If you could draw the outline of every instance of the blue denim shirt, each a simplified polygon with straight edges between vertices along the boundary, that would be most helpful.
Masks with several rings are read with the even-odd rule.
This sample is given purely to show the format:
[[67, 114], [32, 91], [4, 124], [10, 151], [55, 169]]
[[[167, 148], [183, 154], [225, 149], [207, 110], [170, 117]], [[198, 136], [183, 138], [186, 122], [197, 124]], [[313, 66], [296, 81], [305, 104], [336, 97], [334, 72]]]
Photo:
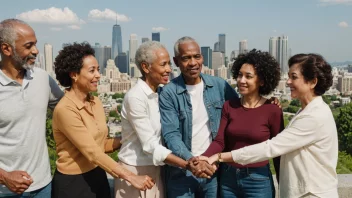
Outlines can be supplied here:
[[[163, 139], [167, 147], [176, 155], [186, 160], [187, 160], [193, 157], [191, 153], [192, 137], [192, 106], [189, 93], [188, 93], [182, 74], [170, 82], [170, 83], [163, 87], [159, 95], [160, 116], [161, 116], [162, 133]], [[213, 140], [216, 137], [220, 123], [222, 107], [224, 102], [229, 99], [238, 98], [238, 96], [234, 89], [224, 80], [220, 78], [204, 74], [200, 74], [204, 84], [203, 99], [209, 118], [209, 124]]]

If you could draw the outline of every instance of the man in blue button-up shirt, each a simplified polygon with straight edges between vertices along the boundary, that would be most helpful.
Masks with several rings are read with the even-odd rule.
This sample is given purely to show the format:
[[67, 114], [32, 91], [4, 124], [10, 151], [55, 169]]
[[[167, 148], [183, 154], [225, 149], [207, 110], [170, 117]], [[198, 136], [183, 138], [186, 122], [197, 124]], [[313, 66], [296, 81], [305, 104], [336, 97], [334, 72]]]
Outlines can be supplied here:
[[[220, 121], [223, 103], [227, 100], [238, 97], [237, 93], [234, 90], [226, 81], [220, 78], [207, 75], [201, 73], [203, 60], [198, 43], [193, 38], [187, 37], [182, 37], [176, 43], [174, 49], [175, 53], [174, 62], [180, 69], [182, 74], [171, 81], [168, 85], [164, 86], [160, 94], [159, 102], [160, 108], [162, 127], [162, 133], [166, 146], [176, 155], [186, 160], [191, 160], [193, 156], [198, 156], [205, 151], [216, 136]], [[216, 172], [210, 179], [198, 178], [194, 177], [191, 172], [182, 170], [171, 166], [166, 166], [167, 174], [166, 176], [168, 197], [216, 197], [217, 189], [217, 183]], [[199, 161], [197, 166], [193, 168], [203, 170], [212, 169], [203, 161]]]

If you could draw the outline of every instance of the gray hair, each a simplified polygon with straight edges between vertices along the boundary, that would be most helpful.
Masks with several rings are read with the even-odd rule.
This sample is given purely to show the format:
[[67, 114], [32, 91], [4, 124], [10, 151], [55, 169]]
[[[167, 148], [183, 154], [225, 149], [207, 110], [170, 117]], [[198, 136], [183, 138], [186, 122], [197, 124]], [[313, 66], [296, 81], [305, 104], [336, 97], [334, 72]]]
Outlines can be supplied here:
[[175, 57], [179, 55], [179, 45], [184, 43], [193, 42], [197, 43], [194, 38], [187, 36], [185, 36], [177, 40], [174, 46], [174, 55]]
[[164, 45], [163, 46], [160, 42], [154, 41], [147, 41], [140, 45], [136, 52], [135, 59], [136, 64], [139, 70], [141, 71], [142, 75], [144, 75], [144, 71], [142, 70], [141, 65], [143, 62], [148, 64], [150, 66], [156, 58], [156, 56], [155, 51], [159, 49], [166, 49]]
[[[15, 48], [15, 42], [17, 38], [17, 34], [15, 29], [15, 25], [18, 24], [23, 24], [29, 26], [28, 24], [21, 20], [17, 19], [7, 19], [0, 22], [0, 45], [4, 44], [2, 43], [7, 43], [11, 45], [11, 47]], [[2, 54], [2, 52], [0, 49], [0, 53]]]

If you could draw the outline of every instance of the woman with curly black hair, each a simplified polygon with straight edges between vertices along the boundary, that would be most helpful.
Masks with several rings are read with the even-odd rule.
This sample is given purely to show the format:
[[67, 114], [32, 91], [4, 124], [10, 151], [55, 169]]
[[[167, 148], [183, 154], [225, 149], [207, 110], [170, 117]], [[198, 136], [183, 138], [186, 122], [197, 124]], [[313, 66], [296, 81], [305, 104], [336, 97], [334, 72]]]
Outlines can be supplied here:
[[243, 165], [261, 162], [277, 156], [281, 156], [280, 182], [279, 186], [280, 192], [280, 197], [290, 198], [305, 197], [338, 198], [337, 185], [337, 177], [336, 170], [338, 155], [338, 142], [336, 125], [331, 111], [329, 107], [323, 100], [321, 96], [331, 87], [333, 79], [330, 64], [326, 62], [322, 56], [317, 54], [297, 54], [289, 59], [289, 70], [287, 84], [290, 88], [291, 92], [291, 97], [299, 100], [301, 104], [301, 108], [292, 119], [286, 128], [282, 132], [272, 139], [250, 146], [229, 152], [215, 155], [209, 158], [209, 163], [219, 160], [226, 162], [237, 163]]
[[97, 87], [100, 76], [98, 63], [94, 55], [94, 51], [88, 43], [76, 43], [65, 46], [59, 53], [55, 60], [55, 70], [57, 79], [62, 86], [66, 87], [65, 94], [56, 107], [53, 114], [53, 131], [58, 157], [56, 162], [57, 166], [53, 179], [52, 188], [52, 197], [57, 198], [61, 197], [70, 198], [82, 197], [86, 198], [93, 197], [98, 197], [107, 198], [111, 197], [110, 190], [106, 174], [106, 172], [117, 178], [124, 179], [140, 190], [150, 189], [154, 184], [152, 179], [148, 176], [138, 176], [124, 168], [108, 156], [105, 152], [111, 152], [121, 146], [119, 139], [107, 139], [108, 129], [105, 120], [105, 115], [101, 101], [96, 97], [94, 97], [89, 93], [97, 91]]
[[[259, 51], [254, 49], [248, 53], [239, 55], [235, 61], [232, 68], [232, 75], [237, 81], [238, 88], [241, 98], [227, 101], [223, 104], [222, 115], [218, 135], [203, 155], [208, 156], [214, 155], [221, 160], [221, 155], [216, 155], [223, 151], [227, 152], [247, 146], [265, 141], [274, 137], [283, 129], [283, 115], [281, 110], [277, 105], [273, 104], [264, 97], [272, 92], [276, 87], [280, 79], [280, 72], [279, 65], [275, 59], [268, 53]], [[234, 197], [238, 198], [243, 197], [270, 198], [275, 196], [275, 190], [268, 160], [246, 165], [242, 165], [234, 162], [223, 164], [220, 168], [220, 191], [221, 197]], [[274, 161], [276, 172], [279, 173], [279, 165], [280, 159], [277, 157]]]

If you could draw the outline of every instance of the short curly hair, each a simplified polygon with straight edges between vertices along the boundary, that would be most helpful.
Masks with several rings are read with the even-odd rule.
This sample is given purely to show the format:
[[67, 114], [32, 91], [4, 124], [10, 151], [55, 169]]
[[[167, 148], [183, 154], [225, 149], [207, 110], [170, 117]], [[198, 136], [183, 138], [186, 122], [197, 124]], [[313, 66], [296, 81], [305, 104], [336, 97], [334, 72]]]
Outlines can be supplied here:
[[76, 42], [72, 44], [65, 44], [65, 46], [61, 51], [60, 50], [58, 55], [55, 59], [55, 64], [54, 62], [55, 68], [56, 78], [62, 86], [67, 87], [71, 87], [72, 85], [72, 80], [70, 76], [69, 77], [70, 72], [74, 72], [79, 73], [83, 65], [83, 59], [88, 56], [94, 56], [95, 58], [95, 52], [94, 50], [89, 43], [85, 42], [81, 43], [76, 43]]
[[277, 61], [267, 52], [263, 52], [259, 50], [254, 49], [249, 52], [245, 54], [240, 54], [235, 60], [231, 69], [231, 72], [234, 79], [237, 79], [240, 70], [243, 64], [249, 64], [253, 66], [260, 81], [263, 82], [263, 85], [259, 87], [259, 95], [268, 95], [277, 87], [280, 80], [280, 67]]
[[332, 68], [330, 64], [320, 55], [318, 54], [311, 53], [307, 54], [298, 54], [291, 57], [288, 62], [289, 66], [290, 67], [291, 67], [296, 64], [299, 64], [301, 68], [300, 70], [306, 82], [312, 81], [313, 79], [317, 78], [317, 83], [315, 87], [314, 88], [314, 92], [317, 96], [321, 96], [322, 95], [332, 86], [333, 82]]

